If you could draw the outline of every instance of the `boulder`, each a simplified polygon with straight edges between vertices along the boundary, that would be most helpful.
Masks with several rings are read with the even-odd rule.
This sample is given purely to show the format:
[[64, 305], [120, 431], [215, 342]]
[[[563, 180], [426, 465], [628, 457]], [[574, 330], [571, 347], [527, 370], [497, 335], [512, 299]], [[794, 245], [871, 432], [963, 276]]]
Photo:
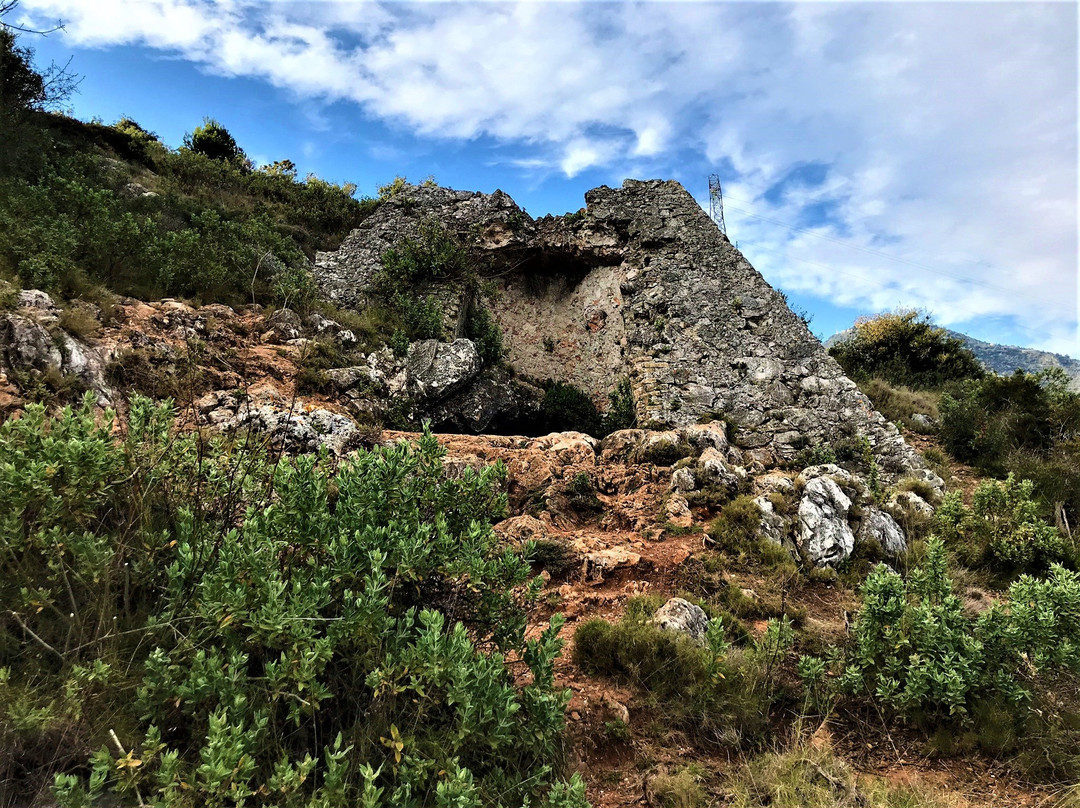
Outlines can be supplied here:
[[709, 620], [703, 609], [681, 598], [675, 597], [668, 600], [651, 618], [650, 623], [664, 630], [684, 634], [696, 642], [703, 644], [708, 626]]
[[893, 495], [887, 506], [889, 512], [896, 516], [900, 514], [907, 516], [914, 516], [921, 519], [929, 519], [934, 516], [935, 510], [929, 503], [916, 493], [911, 491], [902, 491]]
[[276, 309], [267, 319], [266, 323], [268, 330], [264, 338], [268, 341], [273, 341], [284, 343], [301, 337], [302, 322], [299, 316], [293, 310], [286, 308]]
[[833, 478], [842, 484], [851, 484], [855, 477], [849, 472], [835, 464], [830, 463], [817, 465], [805, 468], [799, 475], [799, 479], [804, 483], [819, 477], [826, 476]]
[[693, 523], [693, 516], [690, 510], [688, 502], [685, 497], [679, 494], [672, 494], [667, 499], [665, 506], [665, 514], [668, 522], [680, 528], [689, 528]]
[[543, 398], [542, 388], [513, 377], [505, 368], [488, 366], [460, 391], [451, 395], [436, 405], [425, 410], [423, 415], [431, 420], [433, 427], [447, 431], [481, 433], [495, 425], [500, 428], [513, 428], [522, 421], [527, 421], [539, 415]]
[[837, 565], [852, 554], [855, 538], [846, 519], [852, 502], [830, 476], [813, 477], [806, 485], [798, 511], [800, 544], [814, 565], [820, 567]]
[[688, 467], [682, 467], [674, 471], [672, 475], [670, 489], [674, 492], [681, 494], [689, 493], [697, 490], [697, 481], [692, 469]]
[[648, 433], [641, 429], [625, 429], [612, 432], [601, 441], [601, 459], [606, 462], [621, 461], [627, 460], [642, 443]]
[[710, 447], [704, 450], [698, 460], [696, 477], [701, 485], [724, 489], [732, 496], [736, 495], [747, 476], [745, 469], [739, 466], [729, 464], [726, 457], [719, 450]]
[[437, 401], [458, 390], [479, 373], [482, 363], [474, 343], [466, 339], [459, 339], [450, 344], [431, 339], [412, 343], [409, 348], [406, 361], [407, 393], [419, 403]]
[[284, 451], [292, 453], [314, 452], [324, 445], [336, 456], [341, 456], [360, 445], [362, 434], [354, 422], [348, 417], [325, 409], [317, 408], [306, 411], [295, 411], [265, 404], [248, 408], [241, 408], [238, 412], [230, 414], [228, 410], [215, 410], [210, 413], [210, 420], [222, 429], [230, 431], [245, 427], [266, 435], [276, 447], [280, 446]]
[[38, 319], [48, 319], [55, 321], [59, 316], [60, 311], [50, 295], [43, 291], [32, 289], [30, 290], [21, 290], [18, 294], [17, 306], [23, 309], [32, 310]]
[[886, 555], [890, 557], [896, 557], [907, 551], [906, 537], [904, 532], [893, 518], [889, 514], [875, 508], [870, 508], [864, 513], [857, 537], [859, 543], [871, 539], [876, 540]]
[[515, 544], [522, 544], [528, 541], [534, 541], [545, 539], [548, 535], [547, 526], [537, 518], [527, 515], [519, 515], [504, 520], [494, 525], [493, 529], [498, 536]]

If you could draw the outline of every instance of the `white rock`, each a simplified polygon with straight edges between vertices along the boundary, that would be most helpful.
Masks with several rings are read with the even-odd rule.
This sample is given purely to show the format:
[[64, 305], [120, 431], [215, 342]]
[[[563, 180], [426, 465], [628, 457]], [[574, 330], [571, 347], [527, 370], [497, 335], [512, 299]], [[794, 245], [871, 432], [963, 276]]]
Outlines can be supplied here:
[[670, 599], [655, 613], [650, 622], [661, 629], [685, 634], [695, 641], [700, 643], [704, 641], [709, 622], [708, 618], [703, 609], [681, 598], [676, 597]]
[[834, 566], [849, 557], [854, 547], [854, 536], [846, 519], [852, 503], [830, 476], [812, 478], [806, 485], [798, 510], [800, 543], [816, 567]]

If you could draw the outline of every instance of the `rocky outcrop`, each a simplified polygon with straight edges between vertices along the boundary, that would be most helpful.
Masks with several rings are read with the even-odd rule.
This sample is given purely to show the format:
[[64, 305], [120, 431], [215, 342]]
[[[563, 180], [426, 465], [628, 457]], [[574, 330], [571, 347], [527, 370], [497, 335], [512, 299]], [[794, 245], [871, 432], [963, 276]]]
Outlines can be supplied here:
[[74, 383], [75, 388], [96, 392], [99, 405], [111, 404], [114, 393], [105, 378], [106, 356], [98, 346], [63, 329], [61, 325], [60, 310], [49, 295], [39, 290], [22, 290], [17, 297], [18, 307], [14, 312], [0, 313], [0, 369], [13, 376], [29, 374], [39, 376], [52, 371]]
[[695, 199], [676, 182], [627, 180], [620, 189], [601, 187], [587, 193], [584, 214], [533, 220], [501, 192], [488, 195], [428, 186], [406, 186], [351, 234], [338, 252], [318, 254], [315, 270], [323, 295], [342, 304], [361, 306], [385, 250], [432, 221], [459, 235], [482, 269], [488, 269], [498, 288], [491, 310], [504, 335], [509, 365], [526, 376], [574, 383], [602, 402], [621, 377], [630, 378], [641, 425], [687, 428], [709, 413], [723, 413], [738, 426], [738, 444], [767, 465], [770, 457], [792, 459], [801, 446], [828, 444], [861, 436], [869, 441], [885, 480], [924, 465], [892, 425], [883, 420], [796, 315], [716, 227]]

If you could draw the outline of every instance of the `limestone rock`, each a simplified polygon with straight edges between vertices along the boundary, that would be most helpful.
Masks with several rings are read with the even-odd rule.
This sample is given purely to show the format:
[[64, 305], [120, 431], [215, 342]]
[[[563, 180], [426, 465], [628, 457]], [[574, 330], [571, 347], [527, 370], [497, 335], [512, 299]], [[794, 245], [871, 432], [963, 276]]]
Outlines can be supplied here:
[[673, 494], [667, 498], [665, 506], [665, 514], [668, 522], [678, 527], [685, 528], [690, 527], [693, 523], [693, 516], [690, 510], [688, 502], [685, 497], [679, 494]]
[[14, 370], [44, 370], [50, 367], [60, 368], [63, 357], [46, 328], [34, 320], [17, 314], [0, 315], [0, 348], [3, 352], [7, 365]]
[[431, 421], [433, 428], [458, 432], [481, 433], [494, 427], [511, 426], [539, 415], [544, 393], [542, 388], [512, 377], [504, 367], [484, 367], [478, 375], [460, 391], [451, 395], [435, 406], [426, 409], [422, 415]]
[[854, 476], [849, 472], [834, 464], [823, 464], [809, 467], [800, 472], [799, 479], [804, 483], [819, 477], [827, 476], [832, 478], [843, 484], [849, 484], [854, 480]]
[[676, 493], [683, 494], [689, 493], [695, 491], [698, 487], [696, 478], [692, 469], [688, 467], [682, 467], [673, 472], [671, 480], [671, 490]]
[[906, 537], [903, 531], [893, 518], [889, 514], [875, 508], [870, 508], [864, 513], [857, 537], [858, 542], [875, 539], [888, 557], [895, 557], [902, 555], [907, 549]]
[[675, 597], [668, 600], [653, 616], [649, 622], [664, 630], [685, 634], [696, 642], [703, 643], [709, 623], [709, 619], [703, 609], [681, 598]]
[[536, 541], [546, 538], [548, 534], [547, 526], [537, 518], [527, 515], [519, 515], [504, 520], [494, 525], [493, 530], [501, 537], [518, 545], [528, 541]]
[[935, 508], [915, 492], [903, 491], [894, 494], [887, 506], [888, 511], [899, 518], [901, 514], [923, 519], [931, 519], [935, 512]]
[[33, 310], [38, 320], [47, 318], [54, 321], [58, 318], [60, 311], [50, 295], [43, 291], [31, 289], [32, 290], [22, 290], [18, 293], [17, 306], [23, 309]]
[[269, 341], [284, 343], [302, 337], [302, 323], [300, 318], [293, 310], [286, 308], [276, 309], [267, 319], [266, 324], [268, 329], [266, 337]]
[[[769, 468], [773, 460], [793, 460], [800, 445], [826, 445], [857, 435], [867, 439], [886, 483], [925, 465], [892, 424], [884, 420], [808, 329], [707, 216], [693, 196], [676, 182], [626, 180], [620, 188], [600, 187], [587, 192], [581, 216], [530, 218], [503, 193], [480, 194], [430, 186], [404, 186], [361, 223], [335, 253], [318, 253], [314, 273], [323, 295], [346, 305], [363, 305], [384, 252], [405, 237], [416, 237], [423, 222], [434, 221], [463, 238], [473, 257], [501, 270], [490, 314], [503, 332], [508, 364], [524, 376], [570, 382], [602, 402], [624, 376], [631, 378], [639, 423], [687, 431], [724, 453], [718, 428], [690, 429], [709, 413], [722, 412], [738, 425], [737, 436], [723, 435]], [[448, 328], [460, 333], [461, 302], [452, 289], [439, 289], [447, 301]], [[728, 455], [728, 463], [743, 464], [741, 457]]]
[[847, 520], [848, 513], [851, 506], [850, 500], [831, 477], [823, 476], [811, 479], [806, 485], [798, 511], [800, 544], [816, 567], [835, 566], [850, 555], [854, 547], [854, 536]]
[[601, 457], [603, 461], [610, 462], [625, 461], [644, 442], [647, 431], [640, 429], [626, 429], [613, 432], [604, 438], [601, 443]]
[[781, 545], [787, 544], [787, 522], [783, 516], [777, 512], [771, 500], [767, 496], [763, 495], [753, 499], [761, 513], [761, 519], [759, 530], [762, 537], [776, 544]]
[[406, 362], [407, 392], [418, 402], [436, 401], [459, 389], [480, 372], [481, 360], [474, 343], [466, 339], [459, 339], [451, 343], [442, 343], [432, 339], [410, 344]]
[[729, 464], [725, 456], [718, 450], [710, 447], [704, 450], [698, 460], [696, 476], [702, 485], [711, 486], [725, 490], [733, 497], [737, 493], [747, 477], [745, 469]]

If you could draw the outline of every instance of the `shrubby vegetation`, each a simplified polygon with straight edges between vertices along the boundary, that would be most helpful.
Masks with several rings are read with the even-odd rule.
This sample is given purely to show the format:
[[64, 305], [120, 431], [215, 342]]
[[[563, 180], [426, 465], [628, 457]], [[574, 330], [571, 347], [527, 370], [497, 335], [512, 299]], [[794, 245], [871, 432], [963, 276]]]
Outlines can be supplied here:
[[710, 620], [704, 643], [700, 645], [681, 634], [661, 629], [647, 622], [658, 604], [642, 598], [628, 600], [626, 613], [617, 624], [598, 618], [580, 625], [574, 636], [574, 661], [587, 673], [612, 677], [641, 686], [654, 701], [665, 724], [682, 729], [703, 745], [735, 747], [761, 745], [768, 737], [770, 709], [782, 701], [783, 692], [776, 675], [792, 644], [793, 632], [788, 620], [770, 621], [767, 631], [744, 647], [731, 646], [726, 636], [724, 620], [717, 616]]
[[[561, 782], [563, 712], [568, 696], [552, 684], [558, 619], [536, 640], [525, 641], [523, 604], [535, 587], [522, 554], [498, 548], [489, 523], [504, 510], [499, 466], [450, 478], [443, 473], [438, 443], [427, 434], [414, 449], [404, 445], [360, 453], [335, 470], [325, 455], [273, 461], [256, 445], [175, 433], [170, 406], [135, 398], [124, 438], [113, 438], [111, 415], [98, 424], [90, 400], [49, 420], [39, 406], [0, 426], [0, 598], [5, 619], [0, 624], [0, 777], [27, 796], [56, 771], [55, 794], [63, 806], [86, 805], [108, 791], [160, 806], [259, 804], [307, 806], [383, 805], [584, 804], [582, 784]], [[531, 672], [526, 684], [516, 686], [503, 654], [513, 651]]]
[[[944, 543], [938, 539], [929, 540], [924, 563], [912, 570], [906, 579], [882, 565], [872, 571], [861, 590], [863, 604], [854, 621], [850, 646], [834, 655], [831, 666], [838, 677], [833, 686], [857, 700], [873, 700], [926, 730], [973, 731], [984, 746], [998, 744], [998, 751], [1015, 751], [1028, 726], [1042, 718], [1030, 709], [1033, 701], [1051, 682], [1080, 673], [1080, 574], [1054, 564], [1045, 579], [1023, 575], [1009, 587], [1007, 600], [976, 615], [968, 611], [953, 590]], [[820, 685], [829, 666], [811, 658], [803, 658], [798, 667], [811, 688]], [[1080, 711], [1080, 700], [1066, 706], [1058, 702], [1065, 723], [1056, 728], [1059, 735], [1067, 735]]]
[[856, 322], [853, 337], [834, 346], [829, 351], [848, 375], [856, 381], [877, 377], [894, 385], [922, 389], [938, 388], [948, 382], [981, 377], [984, 371], [973, 353], [958, 339], [950, 337], [941, 329], [934, 326], [927, 317], [914, 310], [862, 319]]
[[0, 26], [1, 130], [5, 151], [0, 161], [0, 276], [68, 297], [89, 294], [94, 287], [145, 298], [184, 296], [208, 302], [280, 302], [279, 275], [303, 273], [315, 250], [335, 247], [375, 206], [373, 199], [355, 200], [355, 185], [332, 185], [313, 176], [299, 182], [288, 160], [255, 171], [229, 131], [210, 118], [186, 137], [184, 146], [174, 151], [133, 120], [125, 117], [112, 126], [82, 122], [43, 111], [71, 82], [60, 69], [43, 75], [33, 67], [31, 51], [16, 44], [13, 32]]

